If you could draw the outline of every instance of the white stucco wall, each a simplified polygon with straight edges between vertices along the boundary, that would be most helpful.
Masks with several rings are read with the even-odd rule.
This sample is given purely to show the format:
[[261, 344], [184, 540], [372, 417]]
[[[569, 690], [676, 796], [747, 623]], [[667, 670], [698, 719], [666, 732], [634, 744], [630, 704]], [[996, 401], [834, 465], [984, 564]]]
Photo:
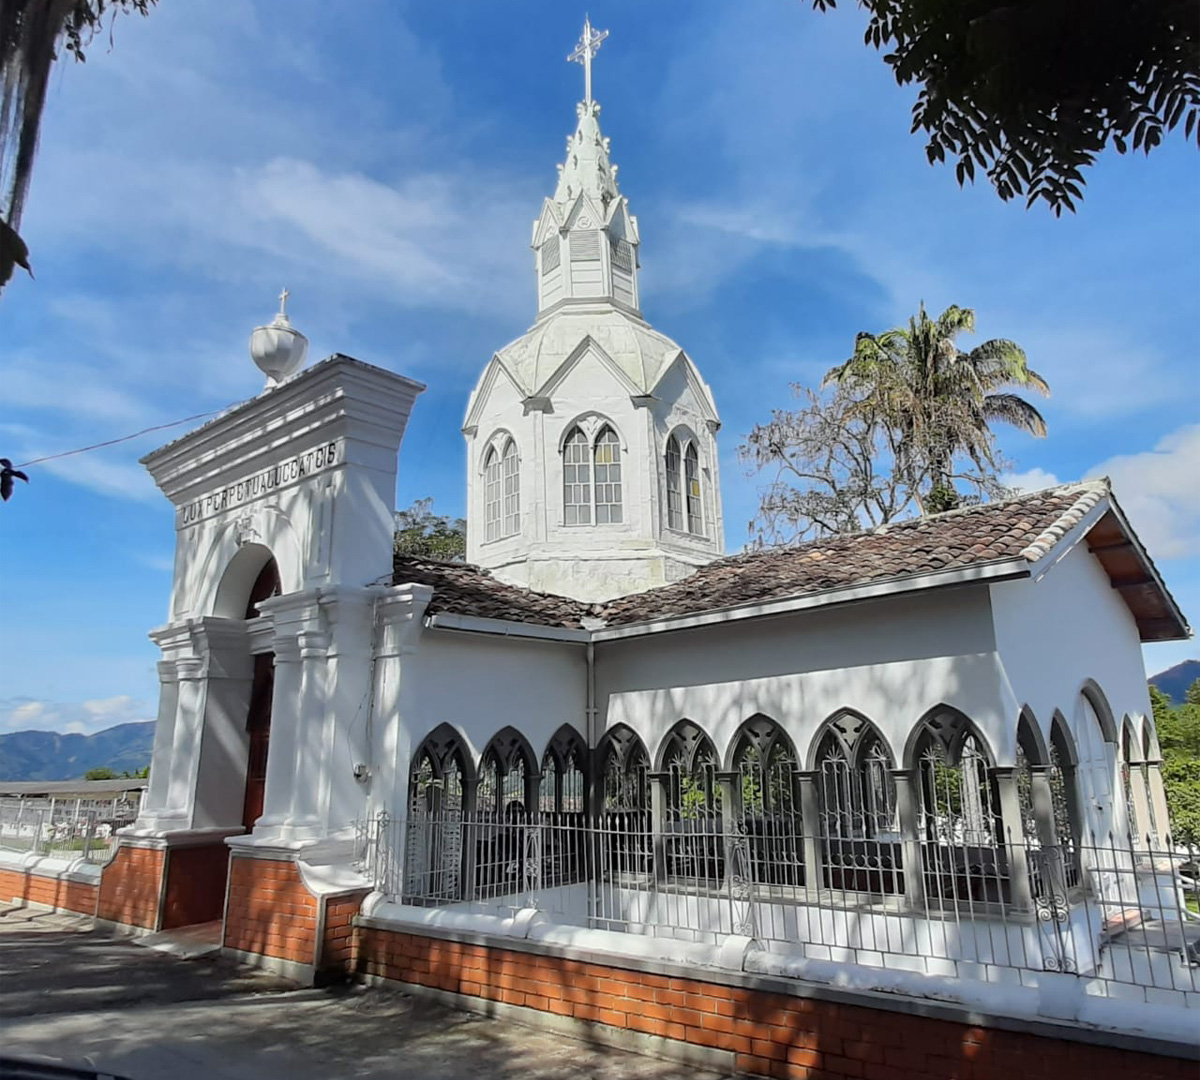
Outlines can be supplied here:
[[598, 645], [596, 651], [597, 702], [602, 729], [624, 722], [642, 737], [654, 761], [663, 736], [681, 717], [691, 719], [707, 732], [724, 760], [740, 723], [759, 712], [784, 725], [806, 765], [811, 742], [823, 721], [845, 707], [864, 714], [876, 724], [899, 760], [914, 724], [938, 703], [959, 709], [976, 723], [1000, 761], [1011, 741], [1006, 734], [987, 590], [982, 586], [860, 604]]
[[551, 736], [564, 724], [571, 724], [585, 739], [586, 663], [584, 646], [455, 632], [420, 627], [415, 629], [404, 653], [380, 659], [378, 706], [375, 723], [380, 735], [380, 753], [389, 759], [385, 775], [374, 796], [374, 806], [401, 815], [405, 814], [412, 755], [423, 739], [443, 722], [459, 731], [476, 767], [491, 737], [509, 725], [521, 733], [531, 745], [538, 766]]

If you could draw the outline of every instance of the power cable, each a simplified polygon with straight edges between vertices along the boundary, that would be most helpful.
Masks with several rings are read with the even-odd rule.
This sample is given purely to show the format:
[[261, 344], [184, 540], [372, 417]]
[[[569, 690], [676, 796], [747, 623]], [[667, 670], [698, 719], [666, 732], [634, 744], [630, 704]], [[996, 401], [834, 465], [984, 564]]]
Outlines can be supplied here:
[[220, 414], [244, 402], [237, 402], [225, 407], [186, 417], [175, 421], [151, 426], [131, 434], [75, 449], [44, 456], [24, 462], [17, 468], [23, 468], [115, 445], [138, 438], [145, 435]]

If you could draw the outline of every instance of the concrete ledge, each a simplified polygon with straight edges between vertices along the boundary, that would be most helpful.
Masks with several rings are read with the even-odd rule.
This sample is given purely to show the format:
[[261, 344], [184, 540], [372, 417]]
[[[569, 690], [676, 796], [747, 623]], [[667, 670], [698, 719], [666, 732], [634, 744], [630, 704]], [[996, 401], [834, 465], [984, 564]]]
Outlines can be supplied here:
[[615, 1027], [597, 1022], [580, 1020], [543, 1011], [373, 975], [362, 975], [361, 980], [365, 985], [398, 990], [454, 1008], [498, 1019], [502, 1019], [591, 1043], [734, 1075], [735, 1055], [731, 1052]]
[[0, 849], [0, 869], [15, 873], [32, 875], [58, 881], [68, 881], [86, 885], [98, 886], [105, 866], [85, 861], [82, 856], [72, 859], [64, 859], [27, 853], [20, 853]]
[[[782, 976], [720, 969], [658, 958], [616, 954], [606, 950], [487, 933], [439, 925], [435, 928], [407, 921], [396, 921], [374, 915], [354, 917], [356, 926], [511, 951], [550, 956], [609, 967], [795, 997], [844, 1004], [952, 1022], [964, 1026], [1029, 1034], [1042, 1037], [1200, 1062], [1200, 1044], [1192, 1037], [1159, 1037], [1045, 1019], [1008, 1016], [974, 1009], [955, 1002], [938, 1001], [902, 994], [860, 989], [849, 989]], [[1198, 1011], [1179, 1009], [1182, 1021], [1196, 1020]], [[524, 1012], [552, 1016], [525, 1008]], [[470, 999], [491, 1006], [482, 999]]]
[[220, 955], [292, 980], [305, 987], [312, 987], [315, 977], [315, 965], [302, 963], [272, 956], [240, 950], [222, 945]]

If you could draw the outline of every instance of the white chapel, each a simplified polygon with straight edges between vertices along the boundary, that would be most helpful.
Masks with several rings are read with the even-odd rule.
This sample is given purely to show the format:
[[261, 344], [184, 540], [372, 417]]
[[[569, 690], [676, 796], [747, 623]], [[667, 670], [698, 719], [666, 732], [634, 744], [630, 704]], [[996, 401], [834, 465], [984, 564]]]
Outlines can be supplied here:
[[[1105, 480], [1083, 482], [784, 549], [724, 555], [715, 397], [687, 351], [651, 327], [639, 298], [640, 237], [592, 97], [591, 63], [604, 36], [587, 25], [574, 58], [584, 63], [585, 90], [556, 183], [532, 226], [534, 325], [488, 360], [465, 408], [468, 546], [463, 563], [397, 556], [393, 549], [397, 456], [421, 383], [341, 354], [304, 368], [305, 341], [284, 313], [254, 333], [253, 356], [269, 377], [263, 393], [143, 459], [176, 513], [175, 573], [166, 622], [157, 631], [161, 694], [146, 804], [98, 888], [101, 912], [150, 928], [221, 919], [224, 951], [306, 979], [352, 959], [346, 940], [446, 938], [630, 967], [785, 989], [796, 979], [875, 995], [1120, 1030], [1136, 997], [1142, 1029], [1170, 1033], [1200, 1000], [1196, 971], [1175, 947], [1135, 954], [1119, 932], [1134, 910], [1168, 936], [1184, 916], [1163, 875], [1172, 834], [1140, 644], [1188, 637], [1188, 624]], [[121, 870], [143, 906], [108, 907]]]
[[591, 98], [591, 50], [584, 50], [586, 92], [553, 195], [546, 199], [531, 234], [537, 285], [537, 319], [528, 332], [499, 350], [487, 364], [468, 403], [464, 427], [468, 456], [468, 561], [493, 571], [500, 580], [587, 600], [602, 600], [679, 580], [725, 550], [715, 435], [721, 424], [713, 396], [692, 359], [677, 343], [651, 328], [640, 310], [638, 283], [640, 243], [637, 220], [617, 185], [617, 169], [599, 125], [600, 105]]

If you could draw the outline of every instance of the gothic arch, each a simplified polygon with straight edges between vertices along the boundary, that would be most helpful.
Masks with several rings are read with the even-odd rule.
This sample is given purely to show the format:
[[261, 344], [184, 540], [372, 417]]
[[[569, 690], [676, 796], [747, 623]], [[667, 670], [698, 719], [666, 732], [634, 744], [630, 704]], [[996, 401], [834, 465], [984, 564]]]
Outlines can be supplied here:
[[1112, 710], [1104, 693], [1095, 680], [1089, 678], [1083, 683], [1080, 692], [1090, 705], [1098, 718], [1105, 743], [1118, 744], [1118, 734], [1117, 725]]
[[493, 754], [502, 766], [507, 767], [513, 760], [515, 755], [520, 755], [530, 773], [537, 773], [539, 761], [534, 754], [533, 748], [524, 735], [512, 726], [506, 726], [491, 737], [481, 756], [481, 762], [487, 759], [489, 754]]
[[1151, 716], [1147, 716], [1142, 719], [1142, 743], [1144, 760], [1155, 763], [1161, 759], [1161, 752], [1155, 727]]
[[724, 756], [720, 758], [726, 771], [736, 770], [738, 753], [745, 740], [759, 752], [762, 761], [767, 761], [772, 751], [777, 747], [782, 746], [799, 768], [802, 765], [793, 741], [781, 724], [765, 714], [755, 713], [741, 723], [730, 739], [726, 747]]
[[569, 437], [577, 430], [581, 431], [587, 439], [588, 446], [594, 449], [597, 440], [606, 427], [616, 435], [622, 453], [628, 454], [628, 443], [619, 425], [608, 415], [594, 410], [585, 410], [569, 420], [564, 426], [557, 440], [557, 451], [561, 457]]
[[895, 756], [889, 742], [876, 725], [868, 717], [854, 709], [844, 707], [831, 714], [819, 725], [810, 742], [803, 766], [815, 770], [822, 744], [827, 737], [831, 736], [837, 740], [845, 750], [848, 760], [854, 760], [857, 752], [868, 740], [863, 737], [869, 734], [878, 741], [886, 753], [891, 766], [895, 768]]
[[1075, 740], [1065, 719], [1061, 712], [1056, 709], [1051, 722], [1051, 738], [1050, 743], [1064, 766], [1077, 767], [1079, 763], [1078, 752]]
[[1138, 734], [1136, 726], [1131, 716], [1125, 715], [1122, 720], [1120, 749], [1122, 760], [1129, 764], [1140, 764], [1144, 759], [1143, 743]]
[[954, 765], [958, 762], [965, 739], [972, 737], [982, 754], [989, 768], [995, 765], [996, 757], [993, 749], [984, 735], [969, 717], [959, 709], [944, 703], [940, 703], [927, 711], [913, 727], [906, 742], [903, 759], [905, 768], [918, 768], [921, 744], [928, 738], [940, 743], [945, 753], [947, 762]]
[[502, 457], [509, 444], [514, 447], [519, 461], [521, 456], [519, 442], [509, 428], [501, 427], [494, 430], [488, 438], [482, 442], [476, 469], [479, 474], [483, 475], [490, 454], [495, 453], [498, 458]]
[[609, 810], [644, 809], [649, 808], [648, 776], [650, 759], [644, 743], [632, 728], [620, 722], [605, 732], [598, 745], [593, 760], [593, 772], [597, 809]]
[[575, 752], [579, 766], [583, 768], [586, 761], [586, 742], [577, 730], [570, 723], [563, 723], [552, 736], [546, 746], [542, 760], [548, 756], [552, 758], [559, 769], [563, 768], [571, 751]]
[[476, 774], [476, 764], [469, 740], [456, 726], [443, 722], [426, 735], [413, 752], [412, 759], [414, 764], [419, 761], [423, 754], [428, 754], [437, 778], [441, 777], [452, 757], [456, 755], [466, 783], [474, 782]]
[[1022, 709], [1017, 722], [1016, 742], [1019, 749], [1023, 752], [1028, 763], [1032, 765], [1046, 765], [1049, 761], [1049, 750], [1039, 725], [1031, 709], [1026, 705]]
[[697, 753], [706, 749], [711, 752], [714, 762], [718, 761], [715, 745], [704, 729], [688, 718], [681, 718], [664, 734], [659, 743], [655, 759], [655, 771], [664, 771], [668, 766], [668, 756], [677, 743], [689, 769], [695, 762]]

